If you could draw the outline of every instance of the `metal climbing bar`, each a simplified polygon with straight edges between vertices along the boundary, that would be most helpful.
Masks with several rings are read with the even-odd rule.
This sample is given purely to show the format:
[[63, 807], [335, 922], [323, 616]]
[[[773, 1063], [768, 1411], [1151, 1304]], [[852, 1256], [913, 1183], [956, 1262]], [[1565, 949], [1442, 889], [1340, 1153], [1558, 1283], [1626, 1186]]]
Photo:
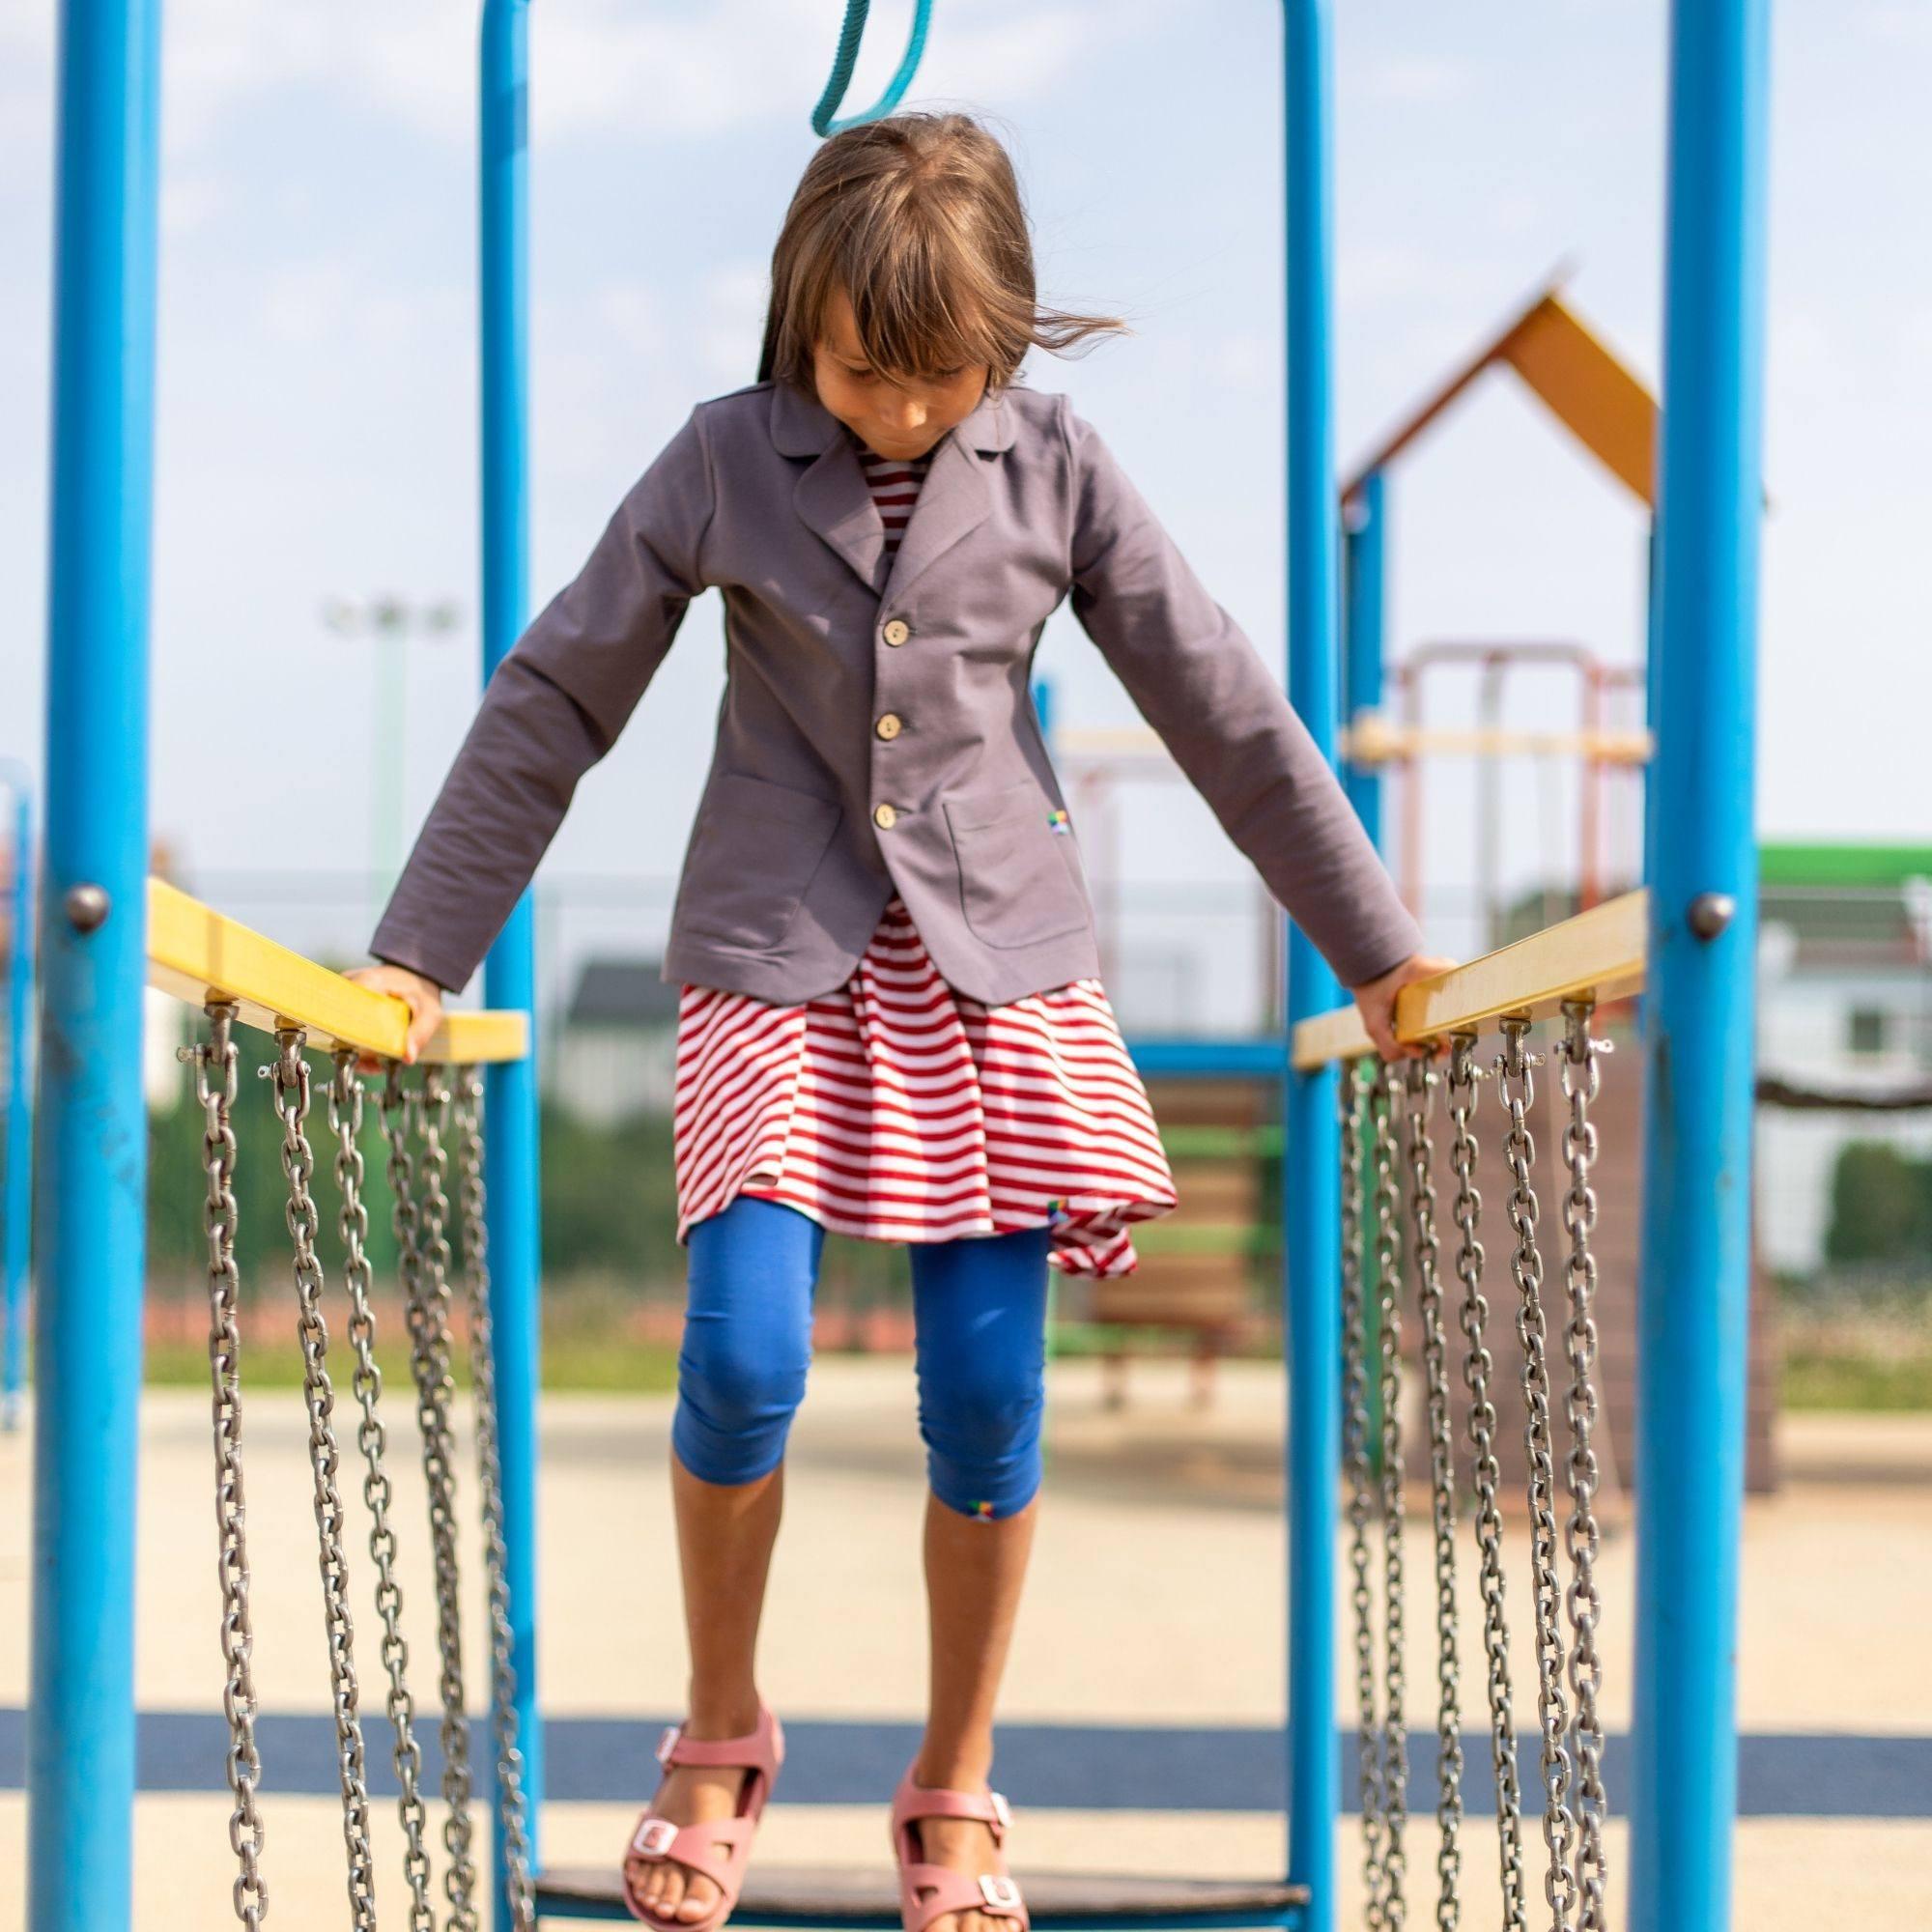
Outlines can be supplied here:
[[[1405, 1043], [1443, 1038], [1503, 1017], [1534, 1018], [1560, 1012], [1566, 1001], [1586, 998], [1601, 1003], [1643, 990], [1648, 953], [1648, 895], [1637, 890], [1403, 990], [1397, 1005], [1397, 1035]], [[1337, 1009], [1298, 1022], [1293, 1032], [1293, 1065], [1299, 1070], [1368, 1056], [1374, 1049], [1353, 1007]]]
[[[374, 992], [265, 937], [160, 880], [148, 880], [148, 983], [200, 1009], [213, 1000], [231, 1002], [239, 1021], [271, 1034], [290, 1024], [304, 1029], [308, 1047], [322, 1052], [349, 1046], [387, 1059], [401, 1058], [406, 1038], [408, 1013], [400, 998]], [[450, 1011], [420, 1058], [427, 1064], [472, 1065], [522, 1061], [528, 1053], [528, 1017], [522, 1011]]]

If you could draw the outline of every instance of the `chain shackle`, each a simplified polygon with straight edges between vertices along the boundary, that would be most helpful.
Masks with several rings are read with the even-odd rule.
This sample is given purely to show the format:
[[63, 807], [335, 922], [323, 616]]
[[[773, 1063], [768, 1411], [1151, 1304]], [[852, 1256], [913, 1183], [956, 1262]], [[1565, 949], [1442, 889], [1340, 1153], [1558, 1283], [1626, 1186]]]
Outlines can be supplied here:
[[1356, 1672], [1358, 1774], [1368, 1932], [1383, 1932], [1386, 1885], [1383, 1845], [1384, 1804], [1379, 1726], [1377, 1714], [1376, 1652], [1370, 1527], [1375, 1506], [1374, 1480], [1370, 1447], [1365, 1275], [1363, 1132], [1372, 1070], [1364, 1061], [1345, 1064], [1339, 1085], [1340, 1107], [1342, 1312], [1344, 1378], [1342, 1415], [1344, 1470], [1347, 1482], [1353, 1644]]
[[1496, 1411], [1490, 1392], [1495, 1365], [1486, 1338], [1489, 1310], [1483, 1288], [1486, 1255], [1480, 1239], [1481, 1197], [1476, 1181], [1478, 1148], [1473, 1126], [1478, 1080], [1485, 1076], [1475, 1064], [1478, 1036], [1464, 1032], [1453, 1036], [1446, 1083], [1447, 1109], [1452, 1124], [1451, 1162], [1455, 1179], [1454, 1218], [1458, 1229], [1456, 1266], [1463, 1293], [1459, 1322], [1465, 1342], [1463, 1378], [1469, 1401], [1469, 1435], [1472, 1448], [1480, 1588], [1483, 1602], [1492, 1769], [1495, 1787], [1505, 1932], [1526, 1932], [1527, 1909], [1506, 1605]]
[[1596, 1639], [1602, 1607], [1595, 1573], [1601, 1539], [1595, 1505], [1600, 1474], [1593, 1435], [1598, 1416], [1596, 1294], [1598, 1270], [1592, 1244], [1599, 1204], [1590, 1180], [1598, 1138], [1589, 1111], [1600, 1088], [1600, 1056], [1610, 1044], [1591, 1037], [1592, 1002], [1565, 1002], [1559, 1075], [1570, 1112], [1562, 1143], [1569, 1180], [1562, 1212], [1569, 1245], [1566, 1271], [1570, 1309], [1565, 1335], [1571, 1377], [1566, 1403], [1572, 1443], [1567, 1467], [1571, 1511], [1565, 1533], [1573, 1578], [1565, 1601], [1572, 1633], [1568, 1678], [1575, 1700], [1574, 1739], [1577, 1765], [1577, 1847], [1578, 1932], [1608, 1932], [1605, 1826], [1608, 1807], [1603, 1774], [1604, 1743], [1599, 1704], [1603, 1671]]
[[1430, 1121], [1432, 1094], [1438, 1079], [1428, 1059], [1417, 1057], [1406, 1065], [1408, 1182], [1411, 1246], [1416, 1265], [1430, 1457], [1432, 1521], [1436, 1596], [1438, 1840], [1436, 1919], [1439, 1932], [1455, 1932], [1460, 1922], [1460, 1829], [1463, 1810], [1455, 1545], [1456, 1512], [1454, 1443], [1433, 1139]]
[[327, 1094], [328, 1121], [337, 1143], [334, 1166], [340, 1199], [339, 1230], [344, 1252], [344, 1278], [351, 1304], [348, 1333], [355, 1360], [353, 1388], [361, 1414], [356, 1436], [365, 1466], [361, 1492], [371, 1521], [369, 1548], [377, 1577], [375, 1601], [383, 1631], [382, 1655], [387, 1685], [385, 1709], [394, 1736], [392, 1762], [398, 1783], [398, 1811], [405, 1841], [404, 1869], [409, 1889], [411, 1932], [435, 1932], [431, 1862], [426, 1843], [427, 1814], [421, 1792], [421, 1750], [414, 1733], [415, 1704], [408, 1683], [409, 1651], [402, 1630], [402, 1594], [396, 1572], [397, 1543], [391, 1516], [392, 1487], [387, 1471], [387, 1434], [380, 1412], [383, 1379], [376, 1358], [376, 1333], [366, 1244], [369, 1223], [364, 1198], [365, 1165], [360, 1146], [365, 1095], [353, 1049], [337, 1049]]
[[289, 1186], [285, 1218], [293, 1244], [293, 1272], [298, 1300], [298, 1331], [304, 1362], [304, 1388], [328, 1652], [351, 1910], [357, 1932], [372, 1932], [375, 1925], [375, 1878], [344, 1540], [344, 1512], [338, 1485], [339, 1456], [333, 1420], [334, 1395], [327, 1365], [327, 1334], [321, 1304], [325, 1274], [315, 1247], [320, 1216], [310, 1189], [315, 1158], [305, 1128], [311, 1101], [311, 1079], [301, 1028], [278, 1028], [274, 1036], [279, 1054], [271, 1068], [273, 1100], [283, 1126], [282, 1163]]
[[1543, 1828], [1548, 1859], [1544, 1889], [1551, 1914], [1551, 1932], [1568, 1932], [1577, 1899], [1577, 1882], [1571, 1860], [1576, 1840], [1576, 1820], [1571, 1804], [1573, 1771], [1567, 1741], [1569, 1719], [1564, 1688], [1564, 1649], [1557, 1564], [1554, 1471], [1542, 1258], [1538, 1240], [1539, 1206], [1532, 1176], [1536, 1150], [1527, 1120], [1535, 1100], [1532, 1068], [1539, 1059], [1526, 1051], [1530, 1021], [1513, 1016], [1499, 1022], [1505, 1048], [1497, 1060], [1498, 1090], [1510, 1122], [1504, 1150], [1513, 1175], [1508, 1212], [1516, 1237], [1510, 1264], [1519, 1297], [1518, 1335], [1522, 1352], [1541, 1752], [1541, 1772], [1545, 1795]]
[[493, 1320], [491, 1311], [483, 1112], [484, 1081], [476, 1067], [465, 1067], [456, 1074], [454, 1121], [457, 1138], [459, 1221], [469, 1326], [469, 1343], [486, 1570], [492, 1685], [492, 1729], [496, 1767], [497, 1816], [514, 1932], [530, 1932], [536, 1921], [519, 1719], [498, 1429]]

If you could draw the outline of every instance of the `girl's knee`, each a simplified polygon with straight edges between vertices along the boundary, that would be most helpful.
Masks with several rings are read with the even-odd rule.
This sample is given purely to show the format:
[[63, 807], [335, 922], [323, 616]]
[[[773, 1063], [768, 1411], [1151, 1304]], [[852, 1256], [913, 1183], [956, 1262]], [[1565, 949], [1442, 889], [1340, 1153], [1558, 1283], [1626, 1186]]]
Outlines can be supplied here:
[[1041, 1478], [1040, 1432], [1044, 1406], [1043, 1376], [1037, 1360], [986, 1358], [956, 1363], [943, 1378], [928, 1375], [923, 1378], [920, 1410], [921, 1435], [926, 1446], [929, 1482], [939, 1500], [959, 1513], [990, 1520], [1015, 1514], [1033, 1498]]
[[789, 1423], [804, 1394], [810, 1355], [810, 1310], [820, 1231], [804, 1216], [754, 1198], [740, 1197], [729, 1208], [693, 1229], [688, 1308], [679, 1358], [678, 1401], [672, 1424], [672, 1444], [683, 1465], [703, 1481], [744, 1484], [770, 1472], [782, 1458]]

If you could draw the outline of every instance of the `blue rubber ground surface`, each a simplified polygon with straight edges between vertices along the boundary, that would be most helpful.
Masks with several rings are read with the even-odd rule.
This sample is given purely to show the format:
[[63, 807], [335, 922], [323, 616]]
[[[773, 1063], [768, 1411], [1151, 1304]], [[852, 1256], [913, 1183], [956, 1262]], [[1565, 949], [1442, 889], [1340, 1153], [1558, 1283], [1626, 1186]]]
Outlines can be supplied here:
[[[1015, 1723], [1000, 1727], [998, 1780], [1016, 1804], [1048, 1808], [1123, 1810], [1257, 1811], [1279, 1808], [1285, 1798], [1280, 1732], [1264, 1727], [1151, 1727]], [[1740, 1812], [1748, 1817], [1914, 1819], [1932, 1817], [1932, 1737], [1753, 1733], [1740, 1740]], [[789, 1719], [783, 1795], [787, 1804], [874, 1804], [891, 1791], [918, 1741], [913, 1724]], [[665, 1719], [556, 1718], [547, 1722], [548, 1796], [560, 1801], [642, 1801], [657, 1783], [654, 1750]], [[143, 1791], [222, 1791], [226, 1730], [216, 1713], [147, 1712], [140, 1719], [138, 1776]], [[265, 1791], [330, 1796], [336, 1791], [332, 1723], [326, 1715], [264, 1715], [256, 1723]], [[17, 1707], [0, 1709], [0, 1790], [17, 1791], [25, 1779], [25, 1719]], [[1473, 1810], [1492, 1804], [1487, 1733], [1464, 1734], [1466, 1802]], [[392, 1795], [387, 1723], [379, 1713], [364, 1715], [371, 1793]], [[1410, 1738], [1411, 1806], [1434, 1804], [1435, 1736], [1422, 1732]], [[1610, 1737], [1605, 1776], [1613, 1801], [1627, 1788], [1628, 1739]], [[439, 1762], [432, 1712], [417, 1733], [432, 1781]], [[1352, 1790], [1353, 1734], [1340, 1740], [1345, 1802]], [[1533, 1736], [1520, 1746], [1526, 1790], [1538, 1789]]]

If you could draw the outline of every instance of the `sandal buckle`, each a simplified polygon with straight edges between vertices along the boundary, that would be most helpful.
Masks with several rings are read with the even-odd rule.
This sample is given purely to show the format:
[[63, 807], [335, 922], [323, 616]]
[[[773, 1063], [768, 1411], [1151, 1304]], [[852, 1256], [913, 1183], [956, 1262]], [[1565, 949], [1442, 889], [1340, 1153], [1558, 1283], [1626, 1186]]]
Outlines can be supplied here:
[[1021, 1905], [1021, 1897], [1018, 1886], [1012, 1878], [1004, 1875], [981, 1874], [977, 1881], [984, 1902], [995, 1910], [1017, 1911]]
[[667, 1725], [655, 1752], [656, 1759], [663, 1768], [670, 1769], [672, 1761], [672, 1754], [681, 1735], [681, 1725]]
[[679, 1828], [669, 1820], [661, 1818], [648, 1818], [640, 1823], [634, 1837], [632, 1851], [639, 1856], [653, 1858], [666, 1856], [676, 1836]]

